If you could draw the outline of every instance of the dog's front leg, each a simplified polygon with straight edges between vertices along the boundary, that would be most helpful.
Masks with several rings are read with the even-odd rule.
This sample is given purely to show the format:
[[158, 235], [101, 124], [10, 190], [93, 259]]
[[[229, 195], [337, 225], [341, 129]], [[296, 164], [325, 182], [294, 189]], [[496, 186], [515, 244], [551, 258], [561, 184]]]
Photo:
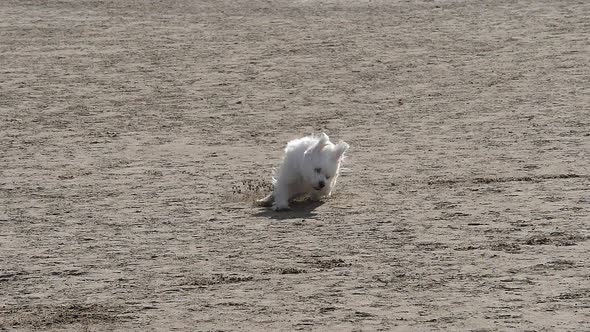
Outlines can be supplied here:
[[272, 209], [276, 211], [289, 209], [289, 203], [288, 205], [289, 195], [289, 185], [278, 182], [275, 187], [273, 194], [274, 198], [274, 202], [272, 208]]

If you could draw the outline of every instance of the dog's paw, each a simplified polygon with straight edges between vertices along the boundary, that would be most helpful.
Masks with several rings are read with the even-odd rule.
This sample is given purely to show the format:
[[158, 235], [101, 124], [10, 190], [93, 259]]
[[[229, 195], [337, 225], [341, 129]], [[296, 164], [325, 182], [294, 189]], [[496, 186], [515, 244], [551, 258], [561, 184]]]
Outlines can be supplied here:
[[261, 199], [256, 200], [255, 203], [257, 206], [264, 207], [270, 207], [272, 206], [274, 201], [274, 197], [272, 193]]
[[260, 199], [255, 201], [255, 205], [261, 207], [271, 207], [273, 202], [265, 199]]

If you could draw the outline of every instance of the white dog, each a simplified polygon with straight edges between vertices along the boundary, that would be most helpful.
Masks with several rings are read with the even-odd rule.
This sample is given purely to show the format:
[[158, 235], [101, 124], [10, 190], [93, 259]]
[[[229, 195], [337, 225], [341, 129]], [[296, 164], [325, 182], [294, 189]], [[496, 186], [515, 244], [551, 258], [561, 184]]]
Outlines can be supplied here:
[[273, 192], [264, 198], [257, 201], [260, 206], [272, 206], [273, 210], [284, 210], [289, 208], [289, 200], [297, 196], [308, 194], [312, 200], [318, 200], [324, 196], [329, 197], [335, 185], [339, 172], [340, 165], [345, 153], [350, 146], [341, 140], [338, 144], [333, 144], [325, 133], [318, 136], [308, 136], [290, 141], [285, 148], [285, 154], [280, 167], [273, 178]]

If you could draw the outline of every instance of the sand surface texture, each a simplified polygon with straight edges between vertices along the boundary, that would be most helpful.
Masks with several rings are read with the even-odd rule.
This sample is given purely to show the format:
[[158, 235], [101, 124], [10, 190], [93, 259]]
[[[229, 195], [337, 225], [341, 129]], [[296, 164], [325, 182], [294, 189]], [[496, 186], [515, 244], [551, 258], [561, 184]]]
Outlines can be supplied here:
[[[221, 1], [1, 0], [0, 11], [0, 330], [87, 331], [136, 330], [247, 330], [574, 331], [590, 331], [590, 1], [313, 1]], [[256, 207], [251, 202], [267, 193], [273, 166], [277, 166], [287, 140], [321, 130], [352, 145], [334, 197], [321, 203], [296, 203], [290, 212], [278, 213]]]

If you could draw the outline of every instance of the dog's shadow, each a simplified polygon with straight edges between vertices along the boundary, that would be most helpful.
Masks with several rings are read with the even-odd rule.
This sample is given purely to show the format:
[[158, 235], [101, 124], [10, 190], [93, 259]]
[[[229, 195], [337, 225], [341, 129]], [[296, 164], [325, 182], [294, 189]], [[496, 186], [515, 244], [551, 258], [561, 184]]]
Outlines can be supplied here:
[[290, 209], [286, 210], [278, 211], [274, 211], [270, 208], [262, 207], [260, 211], [254, 214], [254, 216], [261, 217], [265, 217], [277, 220], [314, 218], [318, 214], [313, 211], [325, 203], [322, 201], [317, 201], [305, 200], [303, 201], [295, 201], [290, 203]]

